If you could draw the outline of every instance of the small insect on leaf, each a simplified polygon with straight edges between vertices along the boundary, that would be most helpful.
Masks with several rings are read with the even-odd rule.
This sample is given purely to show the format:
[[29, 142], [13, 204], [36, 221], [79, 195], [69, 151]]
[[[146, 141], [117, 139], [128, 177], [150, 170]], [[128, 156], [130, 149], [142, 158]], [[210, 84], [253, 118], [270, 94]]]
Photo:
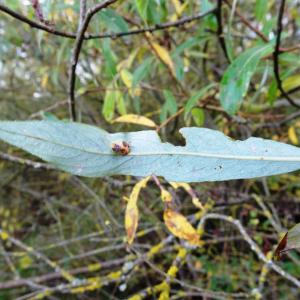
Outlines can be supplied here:
[[117, 154], [124, 156], [128, 155], [130, 152], [130, 146], [127, 142], [123, 141], [121, 142], [117, 142], [112, 144], [112, 151], [116, 153]]
[[173, 234], [177, 237], [188, 241], [191, 245], [195, 246], [199, 246], [200, 244], [199, 235], [196, 230], [183, 215], [171, 209], [166, 209], [164, 213], [164, 221], [167, 227], [170, 231]]

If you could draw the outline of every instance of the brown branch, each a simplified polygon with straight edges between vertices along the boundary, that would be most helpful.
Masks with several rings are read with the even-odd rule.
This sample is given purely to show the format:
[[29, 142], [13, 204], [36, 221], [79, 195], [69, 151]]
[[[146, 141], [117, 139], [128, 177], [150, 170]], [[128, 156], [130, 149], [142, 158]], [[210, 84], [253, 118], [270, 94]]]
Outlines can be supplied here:
[[288, 94], [284, 89], [282, 83], [281, 76], [280, 78], [279, 61], [279, 56], [281, 52], [280, 49], [280, 44], [282, 29], [282, 21], [284, 12], [285, 4], [285, 0], [282, 0], [280, 5], [277, 23], [277, 34], [275, 48], [273, 54], [273, 65], [274, 75], [276, 80], [277, 86], [281, 93], [284, 98], [292, 105], [300, 109], [300, 105], [297, 104]]
[[72, 121], [76, 121], [75, 97], [76, 70], [76, 69], [81, 49], [84, 39], [84, 35], [92, 18], [95, 14], [118, 0], [106, 0], [96, 5], [92, 8], [88, 10], [85, 18], [82, 24], [79, 28], [76, 38], [75, 43], [72, 54], [71, 65], [69, 71], [69, 108], [70, 114]]
[[[269, 42], [268, 38], [259, 30], [251, 24], [251, 22], [245, 18], [237, 8], [235, 10], [236, 15], [239, 17], [242, 22], [243, 23], [254, 32], [265, 42]], [[229, 1], [228, 0], [224, 0], [226, 4], [230, 7], [231, 5]]]
[[0, 11], [1, 11], [22, 22], [25, 23], [31, 27], [34, 28], [45, 31], [49, 33], [67, 38], [70, 38], [75, 39], [76, 35], [72, 33], [64, 32], [56, 29], [51, 26], [46, 25], [32, 20], [12, 10], [6, 6], [2, 4], [0, 4]]
[[6, 160], [11, 162], [15, 162], [20, 164], [35, 168], [36, 169], [55, 170], [55, 168], [48, 164], [40, 162], [37, 162], [11, 155], [6, 153], [0, 152], [0, 159]]
[[222, 14], [222, 0], [218, 0], [217, 3], [217, 7], [215, 13], [215, 14], [217, 21], [217, 34], [220, 45], [227, 60], [230, 64], [230, 59], [228, 54], [224, 37], [223, 29]]
[[42, 9], [40, 5], [39, 0], [31, 0], [32, 6], [35, 12], [37, 19], [42, 23], [46, 25], [51, 25], [51, 24], [48, 20], [47, 21], [44, 17]]
[[80, 27], [83, 23], [86, 16], [87, 5], [86, 0], [80, 0], [80, 7], [79, 22], [79, 29]]
[[268, 267], [280, 275], [284, 278], [292, 283], [297, 287], [300, 288], [300, 281], [296, 278], [290, 274], [288, 273], [279, 266], [274, 263], [271, 259], [267, 258], [260, 248], [258, 246], [251, 238], [239, 220], [233, 218], [229, 216], [224, 215], [215, 213], [211, 213], [204, 215], [200, 221], [200, 222], [199, 226], [203, 227], [206, 220], [211, 219], [217, 219], [225, 221], [230, 223], [234, 225], [238, 230], [243, 237], [245, 241], [250, 245], [251, 250], [255, 252], [259, 259], [269, 266]]
[[[201, 19], [210, 14], [215, 13], [216, 7], [204, 13], [200, 13], [192, 16], [184, 17], [176, 21], [172, 22], [167, 22], [144, 28], [132, 30], [131, 31], [114, 33], [94, 34], [84, 34], [84, 40], [103, 38], [110, 38], [114, 39], [126, 36], [141, 34], [148, 32], [152, 33], [153, 32], [168, 29], [174, 27], [179, 27], [187, 23], [189, 23], [199, 19]], [[39, 29], [55, 35], [67, 38], [76, 39], [76, 33], [64, 32], [56, 29], [50, 26], [45, 25], [34, 21], [20, 14], [15, 12], [4, 5], [0, 4], [0, 11], [1, 11], [20, 21], [25, 23], [33, 28]]]

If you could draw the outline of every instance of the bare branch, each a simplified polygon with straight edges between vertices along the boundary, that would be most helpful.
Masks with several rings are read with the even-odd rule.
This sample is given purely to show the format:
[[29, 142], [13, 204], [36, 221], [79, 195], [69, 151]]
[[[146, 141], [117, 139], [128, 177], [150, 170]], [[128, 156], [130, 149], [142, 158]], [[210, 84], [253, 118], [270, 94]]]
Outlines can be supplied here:
[[55, 170], [55, 168], [48, 164], [40, 162], [37, 162], [11, 155], [6, 153], [0, 152], [0, 157], [1, 159], [9, 161], [14, 162], [31, 167], [35, 168], [36, 169]]
[[76, 35], [72, 33], [64, 32], [56, 29], [51, 26], [46, 25], [32, 20], [12, 10], [6, 6], [2, 4], [0, 4], [0, 11], [1, 11], [20, 21], [25, 23], [31, 27], [34, 28], [45, 31], [49, 33], [67, 38], [72, 38], [72, 39], [76, 38]]
[[84, 35], [92, 18], [96, 13], [117, 1], [118, 0], [107, 0], [96, 5], [88, 11], [84, 20], [81, 26], [79, 27], [75, 42], [75, 45], [73, 49], [70, 69], [69, 70], [69, 110], [72, 121], [76, 121], [75, 97], [76, 70], [76, 69], [80, 53], [84, 38]]
[[280, 267], [273, 262], [272, 260], [268, 259], [260, 249], [257, 244], [253, 241], [240, 222], [240, 221], [229, 216], [224, 215], [215, 213], [210, 213], [203, 216], [200, 222], [200, 226], [204, 226], [203, 225], [207, 219], [216, 219], [223, 220], [232, 224], [236, 226], [238, 230], [243, 237], [246, 242], [250, 245], [251, 250], [255, 252], [260, 260], [267, 264], [270, 269], [271, 269], [283, 277], [287, 280], [291, 282], [300, 289], [300, 281], [296, 278], [285, 271]]
[[[8, 281], [0, 283], [0, 290], [20, 288], [20, 287], [27, 286], [29, 281], [30, 282], [37, 283], [42, 283], [64, 278], [60, 272], [51, 272], [53, 273], [49, 273], [34, 277], [24, 279], [22, 278]], [[99, 269], [111, 268], [120, 265], [124, 263], [129, 260], [128, 256], [123, 258], [119, 258], [117, 259], [100, 262], [96, 264], [99, 265]], [[91, 267], [81, 267], [70, 270], [68, 272], [71, 276], [82, 274], [90, 273], [94, 271], [97, 271], [96, 265], [94, 265], [94, 269], [91, 269]]]
[[222, 19], [222, 0], [218, 0], [217, 3], [217, 8], [215, 12], [216, 17], [218, 26], [217, 29], [217, 34], [220, 45], [226, 58], [229, 63], [230, 61], [230, 59], [228, 54], [224, 37]]
[[[92, 34], [84, 34], [84, 40], [103, 38], [112, 38], [114, 39], [126, 36], [141, 34], [148, 32], [153, 32], [168, 29], [174, 27], [179, 27], [188, 23], [192, 22], [196, 20], [201, 19], [210, 14], [215, 13], [216, 7], [204, 13], [200, 13], [192, 16], [184, 17], [173, 22], [167, 22], [144, 28], [132, 30], [131, 31], [115, 33], [107, 33], [94, 35]], [[15, 12], [4, 5], [0, 4], [0, 11], [1, 11], [25, 23], [34, 28], [45, 31], [49, 33], [67, 38], [76, 39], [76, 34], [74, 33], [65, 32], [57, 30], [52, 27], [33, 21], [26, 17], [20, 14]]]
[[86, 0], [80, 0], [80, 11], [79, 24], [79, 28], [81, 27], [83, 23], [86, 16], [87, 5]]
[[279, 56], [281, 52], [280, 45], [281, 36], [282, 30], [282, 20], [284, 12], [285, 4], [285, 0], [282, 0], [280, 5], [277, 24], [277, 33], [275, 49], [273, 53], [273, 63], [274, 75], [276, 80], [277, 86], [280, 91], [282, 95], [286, 100], [290, 102], [290, 104], [300, 109], [300, 105], [297, 104], [289, 95], [284, 89], [282, 85], [282, 81], [280, 77], [279, 62]]

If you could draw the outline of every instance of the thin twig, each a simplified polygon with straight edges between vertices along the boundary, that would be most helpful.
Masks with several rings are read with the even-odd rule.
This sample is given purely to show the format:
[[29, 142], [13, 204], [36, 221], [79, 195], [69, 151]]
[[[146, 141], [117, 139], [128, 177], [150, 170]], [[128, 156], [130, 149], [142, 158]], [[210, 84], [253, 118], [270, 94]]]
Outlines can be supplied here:
[[290, 104], [300, 109], [300, 105], [297, 104], [288, 94], [284, 89], [282, 85], [282, 81], [280, 77], [279, 64], [279, 56], [281, 52], [280, 48], [280, 44], [282, 29], [282, 21], [284, 12], [285, 4], [285, 0], [282, 0], [280, 5], [277, 23], [277, 34], [275, 48], [273, 54], [273, 63], [274, 75], [276, 80], [277, 86], [280, 91], [282, 95], [286, 100], [290, 102]]
[[267, 263], [270, 269], [271, 269], [280, 275], [284, 278], [291, 282], [300, 289], [300, 281], [296, 278], [282, 269], [282, 268], [277, 265], [271, 260], [267, 258], [257, 245], [251, 238], [242, 225], [239, 220], [233, 218], [229, 216], [224, 215], [215, 213], [209, 213], [205, 215], [204, 215], [201, 220], [199, 226], [203, 226], [206, 220], [209, 219], [217, 219], [225, 221], [230, 223], [236, 226], [240, 233], [243, 237], [246, 242], [250, 245], [251, 250], [255, 252], [260, 260], [264, 262], [266, 265]]
[[67, 32], [65, 32], [58, 30], [51, 26], [40, 23], [32, 20], [12, 10], [6, 6], [2, 4], [0, 4], [0, 11], [1, 11], [22, 22], [27, 24], [28, 25], [33, 28], [39, 29], [58, 36], [62, 36], [62, 37], [75, 39], [76, 38], [76, 34]]
[[70, 282], [74, 280], [75, 279], [77, 279], [71, 275], [61, 267], [55, 262], [49, 259], [47, 256], [40, 252], [29, 246], [28, 246], [19, 240], [11, 236], [4, 230], [3, 231], [0, 227], [0, 237], [4, 240], [8, 240], [14, 245], [20, 248], [36, 258], [36, 259], [44, 261], [47, 265], [54, 269], [61, 274], [61, 277]]
[[64, 100], [57, 102], [52, 105], [48, 107], [31, 114], [28, 118], [29, 119], [33, 119], [37, 117], [41, 117], [43, 112], [48, 112], [52, 111], [61, 106], [63, 106], [67, 104], [68, 104], [68, 100]]
[[217, 8], [215, 12], [215, 14], [217, 21], [218, 26], [217, 29], [217, 34], [220, 45], [226, 58], [229, 63], [230, 61], [230, 59], [228, 54], [224, 37], [222, 19], [222, 0], [218, 0], [217, 3]]
[[75, 97], [76, 70], [76, 69], [82, 45], [84, 40], [84, 35], [93, 16], [98, 12], [117, 1], [118, 0], [106, 0], [96, 5], [92, 8], [88, 10], [85, 18], [78, 30], [72, 54], [71, 65], [69, 71], [69, 110], [72, 121], [76, 121]]
[[86, 16], [87, 5], [86, 0], [80, 0], [80, 8], [79, 23], [79, 27], [78, 27], [79, 29], [82, 25]]
[[[13, 289], [22, 287], [28, 285], [28, 282], [38, 283], [42, 283], [59, 279], [62, 279], [62, 276], [60, 272], [53, 272], [34, 277], [23, 279], [25, 278], [21, 278], [0, 283], [0, 290], [9, 289]], [[126, 257], [100, 262], [93, 264], [93, 267], [89, 266], [76, 268], [68, 271], [69, 274], [73, 276], [76, 275], [89, 273], [97, 271], [100, 269], [111, 268], [122, 264], [129, 260], [130, 256], [126, 256]]]
[[0, 152], [0, 159], [18, 163], [24, 165], [35, 168], [36, 169], [55, 170], [55, 168], [50, 165], [45, 163], [32, 161], [28, 159], [25, 159], [15, 156], [2, 152]]
[[[246, 19], [238, 9], [237, 7], [235, 10], [235, 13], [245, 25], [258, 35], [265, 43], [269, 42], [268, 38], [258, 29], [251, 24], [251, 22]], [[228, 0], [224, 0], [225, 3], [229, 6], [231, 6], [230, 2]]]
[[[95, 34], [84, 34], [84, 40], [103, 38], [110, 38], [114, 39], [126, 36], [141, 34], [147, 32], [154, 33], [152, 32], [168, 29], [174, 27], [179, 27], [187, 23], [189, 23], [199, 19], [201, 19], [210, 14], [215, 13], [216, 7], [204, 13], [200, 13], [195, 15], [184, 17], [175, 21], [167, 22], [161, 24], [157, 24], [153, 26], [133, 30], [124, 32], [113, 33]], [[33, 28], [34, 28], [48, 32], [48, 33], [63, 37], [72, 39], [76, 39], [76, 33], [65, 32], [56, 29], [50, 26], [47, 26], [38, 22], [32, 20], [10, 9], [4, 5], [0, 4], [0, 11], [1, 11], [20, 21], [25, 23]]]

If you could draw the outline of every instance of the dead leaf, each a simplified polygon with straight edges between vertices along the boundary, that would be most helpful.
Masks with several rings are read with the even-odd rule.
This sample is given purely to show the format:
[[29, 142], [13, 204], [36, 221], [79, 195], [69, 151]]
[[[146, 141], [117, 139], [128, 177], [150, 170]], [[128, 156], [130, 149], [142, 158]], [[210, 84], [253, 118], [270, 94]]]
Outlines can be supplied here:
[[146, 187], [148, 181], [150, 177], [151, 176], [148, 176], [137, 183], [134, 187], [128, 200], [127, 207], [126, 205], [125, 220], [125, 227], [127, 234], [127, 238], [128, 244], [132, 244], [133, 241], [135, 237], [138, 224], [139, 210], [138, 212], [137, 202], [139, 194], [141, 189]]
[[179, 238], [183, 239], [187, 241], [192, 245], [197, 246], [200, 244], [199, 235], [196, 230], [183, 215], [169, 208], [164, 211], [164, 221], [167, 227], [173, 235], [174, 235]]

